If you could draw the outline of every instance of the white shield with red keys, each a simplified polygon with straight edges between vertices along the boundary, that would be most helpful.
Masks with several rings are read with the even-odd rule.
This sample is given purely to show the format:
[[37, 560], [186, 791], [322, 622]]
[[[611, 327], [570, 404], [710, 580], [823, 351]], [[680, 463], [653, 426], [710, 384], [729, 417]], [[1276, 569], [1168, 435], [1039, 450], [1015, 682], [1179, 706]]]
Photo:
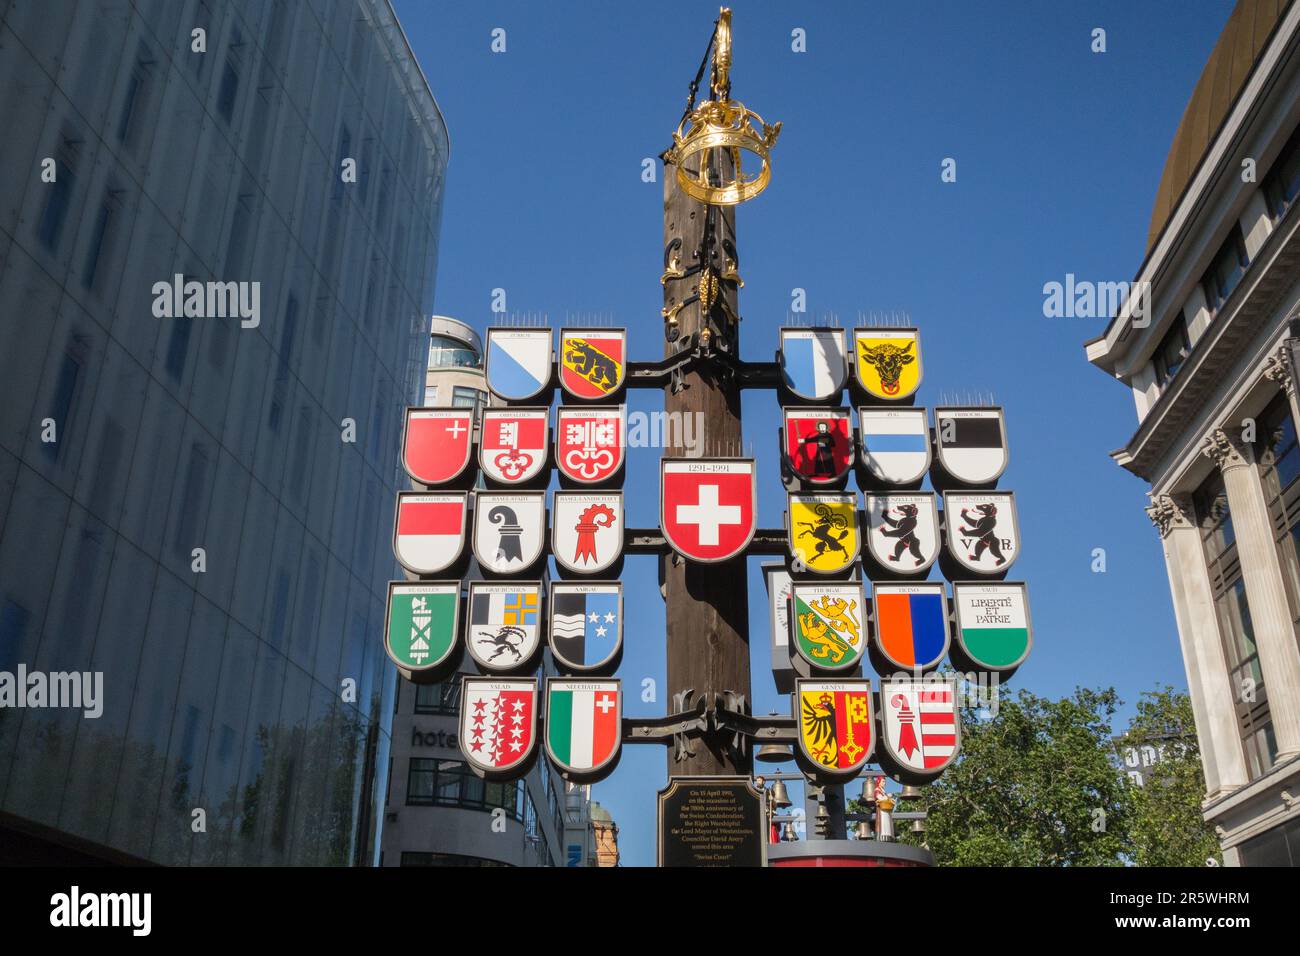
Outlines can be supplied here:
[[474, 421], [473, 408], [407, 408], [402, 452], [404, 468], [409, 476], [417, 482], [430, 486], [444, 484], [461, 476], [470, 460]]
[[552, 550], [557, 563], [571, 571], [587, 574], [600, 572], [610, 567], [622, 554], [624, 529], [623, 510], [623, 496], [621, 492], [597, 493], [584, 491], [572, 492], [557, 491], [554, 495], [552, 513]]
[[685, 558], [702, 562], [724, 561], [743, 553], [754, 535], [757, 511], [754, 459], [666, 459], [661, 460], [661, 528], [670, 546]]
[[480, 467], [489, 478], [501, 484], [520, 484], [528, 481], [540, 473], [546, 464], [548, 451], [549, 409], [543, 408], [484, 408], [479, 453]]
[[449, 567], [459, 559], [464, 550], [467, 506], [467, 492], [432, 494], [417, 492], [399, 492], [397, 500], [394, 539], [394, 552], [400, 564], [408, 571], [422, 575], [436, 574]]
[[578, 483], [597, 484], [608, 480], [622, 467], [625, 451], [625, 406], [612, 407], [560, 407], [557, 412], [556, 443], [556, 460], [561, 473]]

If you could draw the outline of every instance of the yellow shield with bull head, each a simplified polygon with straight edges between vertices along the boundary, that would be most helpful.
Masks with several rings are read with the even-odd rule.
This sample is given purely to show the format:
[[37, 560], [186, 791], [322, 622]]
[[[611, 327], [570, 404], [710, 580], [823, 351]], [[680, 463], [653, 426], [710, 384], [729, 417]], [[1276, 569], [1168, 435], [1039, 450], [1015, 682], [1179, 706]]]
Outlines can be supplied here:
[[854, 331], [854, 369], [858, 384], [871, 397], [888, 401], [897, 401], [908, 398], [917, 391], [923, 374], [918, 329], [859, 328]]

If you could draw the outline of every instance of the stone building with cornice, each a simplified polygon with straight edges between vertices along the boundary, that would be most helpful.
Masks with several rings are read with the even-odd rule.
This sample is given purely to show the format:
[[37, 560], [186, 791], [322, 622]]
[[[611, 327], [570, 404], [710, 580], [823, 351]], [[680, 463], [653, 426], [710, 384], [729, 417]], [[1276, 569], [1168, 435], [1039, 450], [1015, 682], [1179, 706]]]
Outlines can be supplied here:
[[1151, 485], [1150, 515], [1162, 540], [1206, 780], [1203, 816], [1214, 827], [1229, 865], [1299, 865], [1300, 855], [1300, 449], [1297, 443], [1297, 351], [1300, 341], [1300, 5], [1290, 0], [1239, 0], [1204, 69], [1175, 135], [1155, 200], [1145, 255], [1130, 297], [1101, 336], [1086, 344], [1087, 360], [1132, 388], [1139, 421], [1135, 434], [1111, 457]]

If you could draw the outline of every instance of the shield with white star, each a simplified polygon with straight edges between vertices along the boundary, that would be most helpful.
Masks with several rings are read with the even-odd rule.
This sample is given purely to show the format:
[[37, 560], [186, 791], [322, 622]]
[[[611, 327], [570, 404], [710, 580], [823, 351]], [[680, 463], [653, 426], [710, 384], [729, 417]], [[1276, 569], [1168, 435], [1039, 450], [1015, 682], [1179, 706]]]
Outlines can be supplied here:
[[622, 585], [618, 582], [586, 583], [557, 582], [551, 585], [549, 643], [557, 664], [567, 671], [588, 672], [602, 670], [613, 662], [621, 649], [623, 628], [623, 604]]
[[537, 704], [537, 681], [532, 679], [510, 679], [465, 676], [462, 687], [459, 744], [465, 758], [477, 775], [498, 778], [520, 777], [528, 770], [529, 758], [533, 756], [536, 740]]

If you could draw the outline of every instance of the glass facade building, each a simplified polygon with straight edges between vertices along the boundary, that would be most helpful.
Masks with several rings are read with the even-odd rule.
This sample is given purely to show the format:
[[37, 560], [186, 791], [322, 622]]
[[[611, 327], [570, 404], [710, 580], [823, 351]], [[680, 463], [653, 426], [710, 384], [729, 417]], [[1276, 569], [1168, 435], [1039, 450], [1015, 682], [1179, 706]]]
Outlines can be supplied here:
[[[0, 836], [167, 864], [370, 864], [377, 858], [396, 679], [382, 648], [385, 584], [398, 575], [390, 544], [404, 406], [422, 399], [447, 143], [445, 124], [387, 0], [0, 0], [0, 395], [0, 673], [102, 673], [102, 715], [68, 707], [0, 706]], [[156, 283], [239, 283], [256, 320], [203, 314], [160, 318]]]

